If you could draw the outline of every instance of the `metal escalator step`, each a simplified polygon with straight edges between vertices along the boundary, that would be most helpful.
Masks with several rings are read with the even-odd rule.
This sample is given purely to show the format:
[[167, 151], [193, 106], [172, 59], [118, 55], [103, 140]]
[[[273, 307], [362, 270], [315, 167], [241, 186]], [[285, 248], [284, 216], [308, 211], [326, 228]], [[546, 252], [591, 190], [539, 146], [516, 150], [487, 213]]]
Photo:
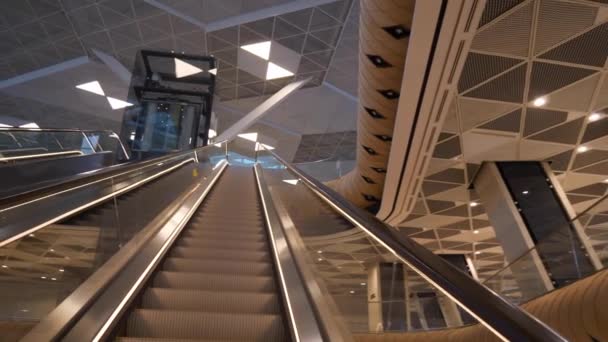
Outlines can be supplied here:
[[208, 231], [222, 232], [241, 233], [250, 233], [254, 234], [259, 233], [265, 233], [266, 231], [263, 226], [245, 225], [225, 225], [218, 223], [212, 225], [210, 224], [204, 224], [198, 223], [200, 224], [188, 226], [188, 230], [193, 229], [198, 229]]
[[238, 225], [261, 225], [263, 222], [261, 218], [257, 219], [248, 218], [244, 217], [243, 218], [236, 215], [230, 218], [218, 216], [213, 217], [209, 216], [205, 216], [191, 220], [191, 223], [196, 224], [210, 224], [219, 223], [225, 225], [237, 224]]
[[267, 276], [258, 276], [238, 275], [218, 274], [190, 273], [166, 271], [161, 271], [154, 277], [153, 286], [156, 287], [182, 289], [189, 289], [215, 291], [266, 292], [266, 293], [276, 291], [276, 286], [273, 277]]
[[[165, 338], [161, 338], [139, 337], [119, 337], [114, 341], [121, 342], [225, 342], [228, 340], [220, 340], [198, 339], [185, 339]], [[248, 342], [246, 341], [239, 341], [242, 342]]]
[[272, 264], [267, 262], [247, 262], [237, 261], [215, 260], [206, 260], [190, 259], [170, 257], [163, 262], [162, 269], [166, 271], [183, 272], [211, 273], [218, 274], [248, 275], [257, 276], [272, 276], [273, 274]]
[[270, 256], [268, 252], [264, 251], [227, 250], [223, 249], [207, 248], [203, 249], [191, 247], [176, 247], [171, 250], [170, 255], [174, 257], [183, 258], [217, 260], [238, 260], [256, 262], [261, 261], [270, 262]]
[[126, 331], [128, 336], [167, 338], [240, 340], [275, 341], [288, 341], [288, 336], [280, 315], [225, 314], [198, 312], [156, 310], [136, 309], [129, 316]]
[[183, 232], [182, 237], [194, 237], [216, 239], [220, 238], [221, 239], [225, 238], [226, 239], [240, 240], [253, 241], [265, 241], [266, 239], [265, 234], [256, 232], [252, 233], [248, 232], [243, 232], [219, 231], [200, 229], [193, 228], [189, 228]]
[[216, 247], [214, 248], [231, 249], [241, 249], [255, 251], [263, 251], [268, 249], [266, 242], [244, 241], [240, 240], [218, 239], [192, 238], [186, 237], [180, 239], [176, 242], [176, 246], [190, 247], [209, 248]]
[[266, 293], [238, 292], [201, 291], [195, 290], [181, 290], [158, 288], [149, 288], [145, 293], [142, 299], [142, 308], [149, 309], [187, 311], [199, 311], [223, 313], [262, 314], [280, 314], [280, 308], [277, 295]]

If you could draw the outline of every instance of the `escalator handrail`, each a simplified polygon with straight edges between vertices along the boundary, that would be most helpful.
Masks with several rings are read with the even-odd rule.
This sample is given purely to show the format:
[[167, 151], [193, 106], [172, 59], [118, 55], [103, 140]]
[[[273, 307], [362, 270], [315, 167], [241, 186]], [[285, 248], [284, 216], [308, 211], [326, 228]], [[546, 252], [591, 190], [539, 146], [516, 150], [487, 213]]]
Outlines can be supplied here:
[[206, 146], [190, 150], [173, 153], [163, 156], [142, 161], [134, 161], [111, 166], [77, 174], [68, 178], [64, 178], [56, 182], [44, 185], [38, 188], [32, 189], [0, 199], [0, 211], [42, 196], [51, 196], [55, 193], [64, 192], [76, 187], [99, 180], [112, 177], [123, 174], [133, 174], [152, 165], [157, 165], [181, 157], [185, 157], [189, 155], [196, 154], [213, 145]]
[[332, 189], [308, 175], [270, 150], [265, 149], [318, 195], [351, 222], [363, 230], [370, 236], [386, 248], [420, 275], [460, 305], [500, 338], [507, 341], [568, 341], [551, 328], [522, 309], [506, 300], [493, 291], [406, 236], [398, 235], [394, 228], [385, 223], [366, 211], [349, 202]]

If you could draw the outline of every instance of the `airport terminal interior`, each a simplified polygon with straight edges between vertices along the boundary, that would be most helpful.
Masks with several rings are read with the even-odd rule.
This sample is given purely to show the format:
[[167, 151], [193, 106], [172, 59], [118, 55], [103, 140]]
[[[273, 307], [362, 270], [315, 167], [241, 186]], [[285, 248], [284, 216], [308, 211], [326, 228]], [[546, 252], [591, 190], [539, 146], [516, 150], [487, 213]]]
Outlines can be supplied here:
[[608, 0], [0, 0], [0, 341], [72, 341], [177, 342], [202, 341], [457, 342], [479, 341], [608, 342], [608, 17]]

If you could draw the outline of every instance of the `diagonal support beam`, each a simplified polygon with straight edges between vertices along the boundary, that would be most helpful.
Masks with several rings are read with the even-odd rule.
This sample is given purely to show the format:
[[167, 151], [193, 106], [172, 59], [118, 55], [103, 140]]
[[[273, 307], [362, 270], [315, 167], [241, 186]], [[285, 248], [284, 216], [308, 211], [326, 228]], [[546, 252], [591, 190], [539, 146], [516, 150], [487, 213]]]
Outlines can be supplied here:
[[273, 108], [285, 100], [289, 96], [293, 94], [297, 90], [301, 88], [313, 78], [310, 77], [303, 80], [293, 82], [280, 89], [279, 91], [263, 102], [238, 121], [215, 138], [212, 140], [215, 142], [219, 142], [229, 140], [233, 138], [259, 120]]
[[53, 65], [46, 67], [22, 74], [6, 80], [0, 82], [0, 89], [11, 87], [19, 84], [24, 83], [51, 75], [57, 73], [80, 66], [86, 64], [90, 62], [89, 56], [82, 56], [76, 58]]
[[116, 75], [126, 84], [130, 84], [132, 74], [123, 64], [114, 57], [95, 49], [92, 49], [93, 53]]

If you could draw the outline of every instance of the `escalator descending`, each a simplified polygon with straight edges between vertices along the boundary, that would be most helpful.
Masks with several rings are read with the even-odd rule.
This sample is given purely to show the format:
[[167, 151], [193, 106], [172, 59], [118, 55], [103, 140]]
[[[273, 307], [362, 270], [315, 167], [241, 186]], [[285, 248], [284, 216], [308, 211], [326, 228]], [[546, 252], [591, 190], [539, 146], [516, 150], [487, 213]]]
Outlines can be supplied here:
[[269, 244], [252, 169], [232, 166], [227, 168], [213, 189], [173, 245], [148, 286], [144, 289], [140, 304], [126, 315], [126, 322], [118, 340], [127, 342], [142, 341], [162, 341], [180, 339], [250, 341], [289, 341], [289, 329], [283, 315], [282, 304]]

